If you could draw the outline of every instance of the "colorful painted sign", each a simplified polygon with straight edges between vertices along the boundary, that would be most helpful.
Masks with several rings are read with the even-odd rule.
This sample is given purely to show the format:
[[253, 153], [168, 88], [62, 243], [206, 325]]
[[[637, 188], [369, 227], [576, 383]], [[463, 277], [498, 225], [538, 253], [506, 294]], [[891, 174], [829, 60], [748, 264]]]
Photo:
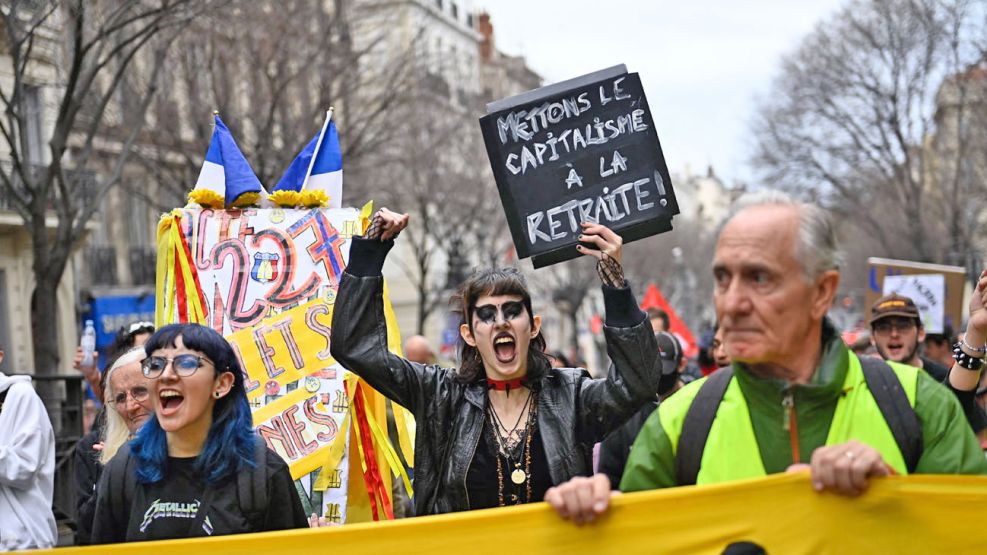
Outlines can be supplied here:
[[[321, 513], [334, 522], [346, 521], [350, 478], [350, 421], [365, 426], [374, 409], [354, 413], [350, 402], [357, 388], [329, 353], [332, 308], [352, 236], [362, 231], [361, 212], [355, 209], [255, 209], [233, 210], [185, 209], [165, 216], [159, 228], [159, 321], [198, 321], [223, 333], [232, 344], [246, 373], [245, 380], [257, 432], [288, 464], [307, 512]], [[389, 465], [382, 464], [384, 471], [368, 478], [376, 487], [367, 488], [359, 471], [367, 461], [356, 464], [359, 485], [356, 492], [379, 494], [390, 487]], [[397, 350], [400, 340], [393, 314], [388, 310], [389, 340]], [[383, 404], [367, 401], [380, 411], [376, 419], [383, 420]], [[373, 442], [388, 443], [385, 433], [372, 437]], [[370, 500], [371, 506], [388, 506], [382, 499]], [[393, 455], [389, 447], [368, 452]], [[385, 518], [386, 511], [373, 516]]]

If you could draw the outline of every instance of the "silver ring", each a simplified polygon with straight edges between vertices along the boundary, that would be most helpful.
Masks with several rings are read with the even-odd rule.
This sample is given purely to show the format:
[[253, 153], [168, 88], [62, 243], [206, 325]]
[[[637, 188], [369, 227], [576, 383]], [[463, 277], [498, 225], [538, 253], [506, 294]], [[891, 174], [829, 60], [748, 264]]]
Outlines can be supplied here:
[[854, 459], [855, 455], [853, 452], [849, 451], [848, 451], [844, 453], [846, 457], [852, 460]]

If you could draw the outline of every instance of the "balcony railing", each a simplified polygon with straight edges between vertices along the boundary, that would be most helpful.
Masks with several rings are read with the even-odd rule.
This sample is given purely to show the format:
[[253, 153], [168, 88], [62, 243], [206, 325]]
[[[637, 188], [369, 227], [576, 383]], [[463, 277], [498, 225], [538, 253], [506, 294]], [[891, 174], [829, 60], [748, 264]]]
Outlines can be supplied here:
[[[97, 185], [96, 173], [89, 170], [71, 170], [65, 170], [69, 193], [74, 197], [80, 199], [87, 198], [96, 198]], [[28, 186], [24, 182], [20, 173], [15, 171], [14, 164], [9, 160], [2, 160], [0, 164], [0, 169], [8, 175], [16, 192], [22, 195], [28, 192]], [[25, 166], [30, 180], [39, 179], [49, 166], [37, 164], [29, 164]], [[13, 210], [13, 201], [4, 189], [0, 189], [0, 209]], [[49, 207], [59, 198], [58, 189], [54, 187], [51, 190], [51, 198], [48, 203]]]

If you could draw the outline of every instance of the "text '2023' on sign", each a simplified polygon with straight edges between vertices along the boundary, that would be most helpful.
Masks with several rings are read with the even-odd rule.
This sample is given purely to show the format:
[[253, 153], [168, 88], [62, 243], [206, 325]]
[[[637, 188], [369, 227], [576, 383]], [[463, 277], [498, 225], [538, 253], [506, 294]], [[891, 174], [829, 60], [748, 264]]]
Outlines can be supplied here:
[[679, 212], [654, 125], [639, 76], [618, 66], [488, 104], [488, 114], [479, 121], [513, 240], [520, 258], [532, 257], [536, 268], [578, 256], [576, 247], [581, 221], [602, 222], [630, 241], [671, 229], [671, 217]]

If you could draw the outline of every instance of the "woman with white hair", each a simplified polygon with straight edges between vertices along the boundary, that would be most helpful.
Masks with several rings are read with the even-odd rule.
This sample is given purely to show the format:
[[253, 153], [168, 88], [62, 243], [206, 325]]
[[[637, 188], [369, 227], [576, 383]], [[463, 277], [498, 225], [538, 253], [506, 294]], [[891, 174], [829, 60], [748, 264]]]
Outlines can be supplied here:
[[143, 347], [138, 346], [124, 352], [110, 364], [102, 379], [103, 387], [103, 397], [111, 410], [105, 410], [105, 423], [98, 437], [87, 436], [89, 442], [79, 441], [75, 456], [75, 478], [77, 490], [78, 523], [77, 544], [88, 544], [92, 529], [96, 501], [95, 486], [102, 472], [103, 465], [107, 464], [122, 446], [133, 437], [148, 418], [152, 410], [149, 392], [149, 381], [142, 373], [141, 363], [147, 357]]

